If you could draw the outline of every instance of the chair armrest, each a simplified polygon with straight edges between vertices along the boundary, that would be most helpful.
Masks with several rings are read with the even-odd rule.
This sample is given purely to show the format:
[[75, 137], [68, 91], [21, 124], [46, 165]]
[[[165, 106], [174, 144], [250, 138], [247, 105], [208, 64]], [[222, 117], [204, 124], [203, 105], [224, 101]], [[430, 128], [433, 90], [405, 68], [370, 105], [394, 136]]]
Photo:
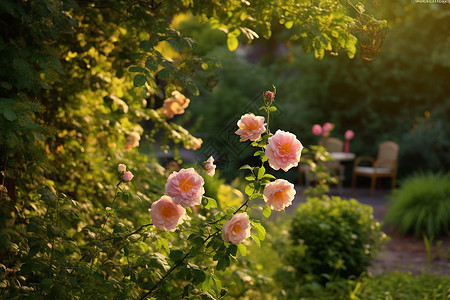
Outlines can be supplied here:
[[373, 165], [375, 163], [375, 159], [372, 157], [360, 156], [362, 157], [357, 157], [354, 162], [354, 168], [358, 166], [362, 161], [368, 161]]

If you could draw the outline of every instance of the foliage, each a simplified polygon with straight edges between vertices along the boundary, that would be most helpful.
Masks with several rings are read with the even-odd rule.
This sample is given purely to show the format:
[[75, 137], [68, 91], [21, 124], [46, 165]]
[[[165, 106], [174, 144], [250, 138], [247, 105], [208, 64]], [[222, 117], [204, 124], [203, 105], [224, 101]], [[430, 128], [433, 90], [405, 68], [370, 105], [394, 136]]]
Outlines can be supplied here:
[[347, 278], [360, 275], [365, 272], [381, 246], [386, 240], [386, 235], [382, 232], [380, 223], [374, 220], [371, 207], [358, 203], [355, 199], [343, 200], [338, 197], [331, 197], [331, 199], [323, 198], [309, 198], [306, 203], [300, 204], [290, 227], [290, 239], [292, 246], [286, 256], [287, 264], [295, 269], [298, 277], [304, 282], [312, 281], [323, 283], [340, 278]]
[[436, 237], [450, 234], [450, 187], [448, 183], [450, 182], [450, 173], [428, 173], [417, 173], [407, 178], [402, 181], [399, 188], [395, 190], [392, 196], [389, 209], [386, 216], [386, 222], [393, 224], [404, 233], [412, 234], [419, 237], [425, 234], [429, 237]]
[[[198, 101], [207, 115], [213, 114], [217, 117], [204, 123], [201, 134], [209, 137], [216, 131], [208, 131], [209, 124], [214, 127], [227, 124], [231, 103], [244, 107], [249, 103], [243, 103], [240, 96], [241, 90], [235, 90], [234, 86], [247, 86], [249, 90], [256, 86], [253, 81], [268, 78], [290, 99], [279, 106], [279, 113], [284, 117], [274, 120], [276, 126], [302, 135], [305, 147], [317, 143], [316, 138], [311, 132], [312, 124], [330, 121], [336, 125], [332, 135], [342, 139], [346, 129], [355, 130], [355, 137], [350, 144], [351, 151], [360, 155], [375, 156], [378, 143], [388, 140], [395, 140], [400, 146], [398, 176], [403, 177], [416, 170], [446, 170], [450, 168], [448, 145], [450, 126], [446, 116], [450, 114], [449, 85], [445, 82], [449, 72], [449, 33], [442, 28], [449, 22], [448, 11], [442, 9], [442, 4], [424, 5], [404, 0], [390, 1], [368, 1], [367, 5], [380, 16], [389, 20], [389, 27], [382, 51], [375, 61], [365, 62], [358, 59], [349, 60], [342, 56], [326, 56], [318, 62], [313, 55], [305, 54], [301, 46], [287, 39], [286, 32], [273, 25], [273, 36], [268, 40], [256, 40], [249, 46], [241, 49], [235, 57], [227, 57], [218, 73], [222, 79], [213, 93], [202, 93]], [[218, 110], [218, 106], [227, 116], [227, 120], [216, 114]], [[426, 151], [415, 145], [426, 145], [434, 151]], [[210, 56], [216, 57], [217, 50], [208, 51]], [[199, 38], [199, 45], [208, 43]], [[198, 108], [196, 115], [201, 114]]]
[[[213, 299], [222, 298], [227, 292], [227, 287], [222, 282], [222, 274], [239, 256], [247, 254], [246, 245], [242, 241], [233, 243], [225, 240], [225, 224], [239, 214], [250, 215], [248, 232], [240, 227], [238, 233], [245, 231], [244, 240], [249, 237], [260, 247], [265, 238], [266, 231], [259, 218], [271, 216], [271, 207], [255, 203], [255, 199], [262, 199], [265, 186], [277, 178], [266, 171], [265, 164], [272, 161], [264, 153], [272, 134], [268, 127], [250, 145], [256, 148], [255, 155], [261, 161], [259, 166], [244, 165], [241, 169], [247, 171], [245, 191], [246, 197], [243, 203], [238, 203], [239, 207], [232, 207], [223, 199], [219, 208], [216, 200], [201, 193], [201, 204], [181, 208], [187, 214], [178, 219], [174, 231], [167, 231], [159, 226], [153, 212], [155, 201], [132, 192], [129, 187], [131, 179], [124, 177], [126, 166], [119, 165], [120, 178], [115, 188], [114, 198], [102, 208], [87, 207], [50, 187], [37, 191], [40, 196], [26, 199], [27, 210], [21, 211], [18, 219], [8, 206], [13, 205], [12, 200], [2, 193], [9, 205], [2, 207], [1, 235], [2, 273], [1, 272], [2, 295], [8, 298], [33, 297], [40, 295], [44, 297], [72, 299], [79, 298], [107, 299], [114, 298], [125, 299], [130, 297], [142, 299], [153, 297], [169, 298], [194, 297]], [[271, 111], [277, 110], [272, 101], [265, 102], [261, 109], [267, 113], [267, 126]], [[268, 279], [255, 274], [261, 286]], [[159, 218], [168, 218], [164, 209]], [[149, 208], [154, 222], [149, 224]], [[195, 174], [201, 173], [207, 176], [205, 170], [197, 170]], [[220, 186], [216, 194], [220, 199]], [[143, 184], [134, 179], [132, 183]]]
[[[409, 273], [395, 272], [391, 272], [372, 276], [365, 276], [357, 280], [341, 280], [330, 282], [323, 286], [314, 283], [299, 285], [295, 282], [295, 275], [291, 273], [292, 277], [286, 277], [282, 278], [286, 283], [290, 280], [290, 285], [291, 289], [283, 291], [282, 297], [290, 299], [321, 300], [331, 299], [340, 300], [345, 300], [350, 299], [354, 300], [365, 299], [369, 300], [386, 299], [446, 299], [450, 293], [448, 287], [450, 283], [448, 276], [426, 273], [415, 276]], [[284, 273], [279, 276], [288, 276]]]
[[319, 197], [324, 195], [329, 192], [329, 185], [339, 183], [335, 175], [330, 174], [329, 170], [326, 162], [333, 160], [329, 154], [323, 146], [313, 145], [309, 147], [311, 148], [306, 148], [304, 152], [305, 153], [303, 162], [309, 166], [309, 171], [311, 175], [313, 180], [315, 181], [315, 185], [309, 186], [303, 193], [308, 197]]

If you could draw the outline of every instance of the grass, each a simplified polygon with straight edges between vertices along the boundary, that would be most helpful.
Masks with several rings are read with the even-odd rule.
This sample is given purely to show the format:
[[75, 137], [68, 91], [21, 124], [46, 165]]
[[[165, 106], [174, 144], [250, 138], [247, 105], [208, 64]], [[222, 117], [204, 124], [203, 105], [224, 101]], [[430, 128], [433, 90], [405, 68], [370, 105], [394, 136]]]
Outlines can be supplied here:
[[390, 208], [386, 216], [385, 221], [394, 225], [402, 232], [408, 234], [412, 234], [419, 237], [425, 234], [430, 237], [436, 237], [450, 234], [450, 173], [444, 173], [419, 173], [407, 178], [401, 182], [400, 188], [394, 191], [390, 204]]

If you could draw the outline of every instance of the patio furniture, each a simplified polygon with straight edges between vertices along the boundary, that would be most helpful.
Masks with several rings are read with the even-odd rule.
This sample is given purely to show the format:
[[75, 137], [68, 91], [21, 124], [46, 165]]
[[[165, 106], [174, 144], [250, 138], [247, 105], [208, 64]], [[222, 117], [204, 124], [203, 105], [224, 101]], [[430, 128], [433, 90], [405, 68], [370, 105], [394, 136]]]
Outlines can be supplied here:
[[[391, 141], [387, 141], [379, 144], [377, 158], [375, 159], [371, 157], [360, 157], [356, 158], [354, 164], [353, 169], [352, 188], [354, 189], [356, 186], [356, 177], [359, 176], [367, 177], [371, 178], [371, 195], [374, 196], [376, 180], [384, 177], [391, 178], [391, 188], [394, 189], [395, 187], [397, 168], [398, 161], [399, 147], [397, 143]], [[371, 166], [359, 166], [359, 164], [364, 161], [371, 163]]]

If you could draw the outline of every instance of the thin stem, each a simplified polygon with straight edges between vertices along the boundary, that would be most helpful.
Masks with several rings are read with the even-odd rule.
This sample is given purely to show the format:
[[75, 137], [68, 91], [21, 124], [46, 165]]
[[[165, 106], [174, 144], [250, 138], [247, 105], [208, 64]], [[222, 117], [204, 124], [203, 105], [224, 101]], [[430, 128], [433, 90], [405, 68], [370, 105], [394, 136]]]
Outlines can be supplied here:
[[[119, 187], [122, 182], [122, 180], [120, 180], [116, 186], [115, 195], [113, 200], [111, 204], [111, 210], [117, 198], [118, 192], [118, 190], [121, 188]], [[110, 215], [111, 214], [107, 214], [107, 216], [105, 220], [103, 226], [102, 224], [102, 228], [103, 230], [105, 226]]]
[[[187, 253], [185, 254], [181, 260], [177, 262], [174, 266], [172, 266], [169, 270], [153, 287], [146, 293], [139, 299], [142, 300], [143, 300], [159, 287], [162, 283], [176, 268], [182, 264], [187, 257], [191, 254], [192, 250], [192, 249]], [[201, 247], [210, 239], [215, 235], [221, 231], [219, 230], [218, 230], [213, 234], [209, 234], [209, 236], [204, 240], [200, 246]]]
[[[152, 223], [148, 223], [150, 224], [145, 224], [140, 226], [139, 228], [132, 232], [120, 238], [123, 239], [124, 239], [130, 236], [139, 232], [145, 227], [147, 227], [153, 225]], [[117, 238], [115, 237], [108, 237], [110, 238], [103, 239], [102, 242], [106, 241]]]

